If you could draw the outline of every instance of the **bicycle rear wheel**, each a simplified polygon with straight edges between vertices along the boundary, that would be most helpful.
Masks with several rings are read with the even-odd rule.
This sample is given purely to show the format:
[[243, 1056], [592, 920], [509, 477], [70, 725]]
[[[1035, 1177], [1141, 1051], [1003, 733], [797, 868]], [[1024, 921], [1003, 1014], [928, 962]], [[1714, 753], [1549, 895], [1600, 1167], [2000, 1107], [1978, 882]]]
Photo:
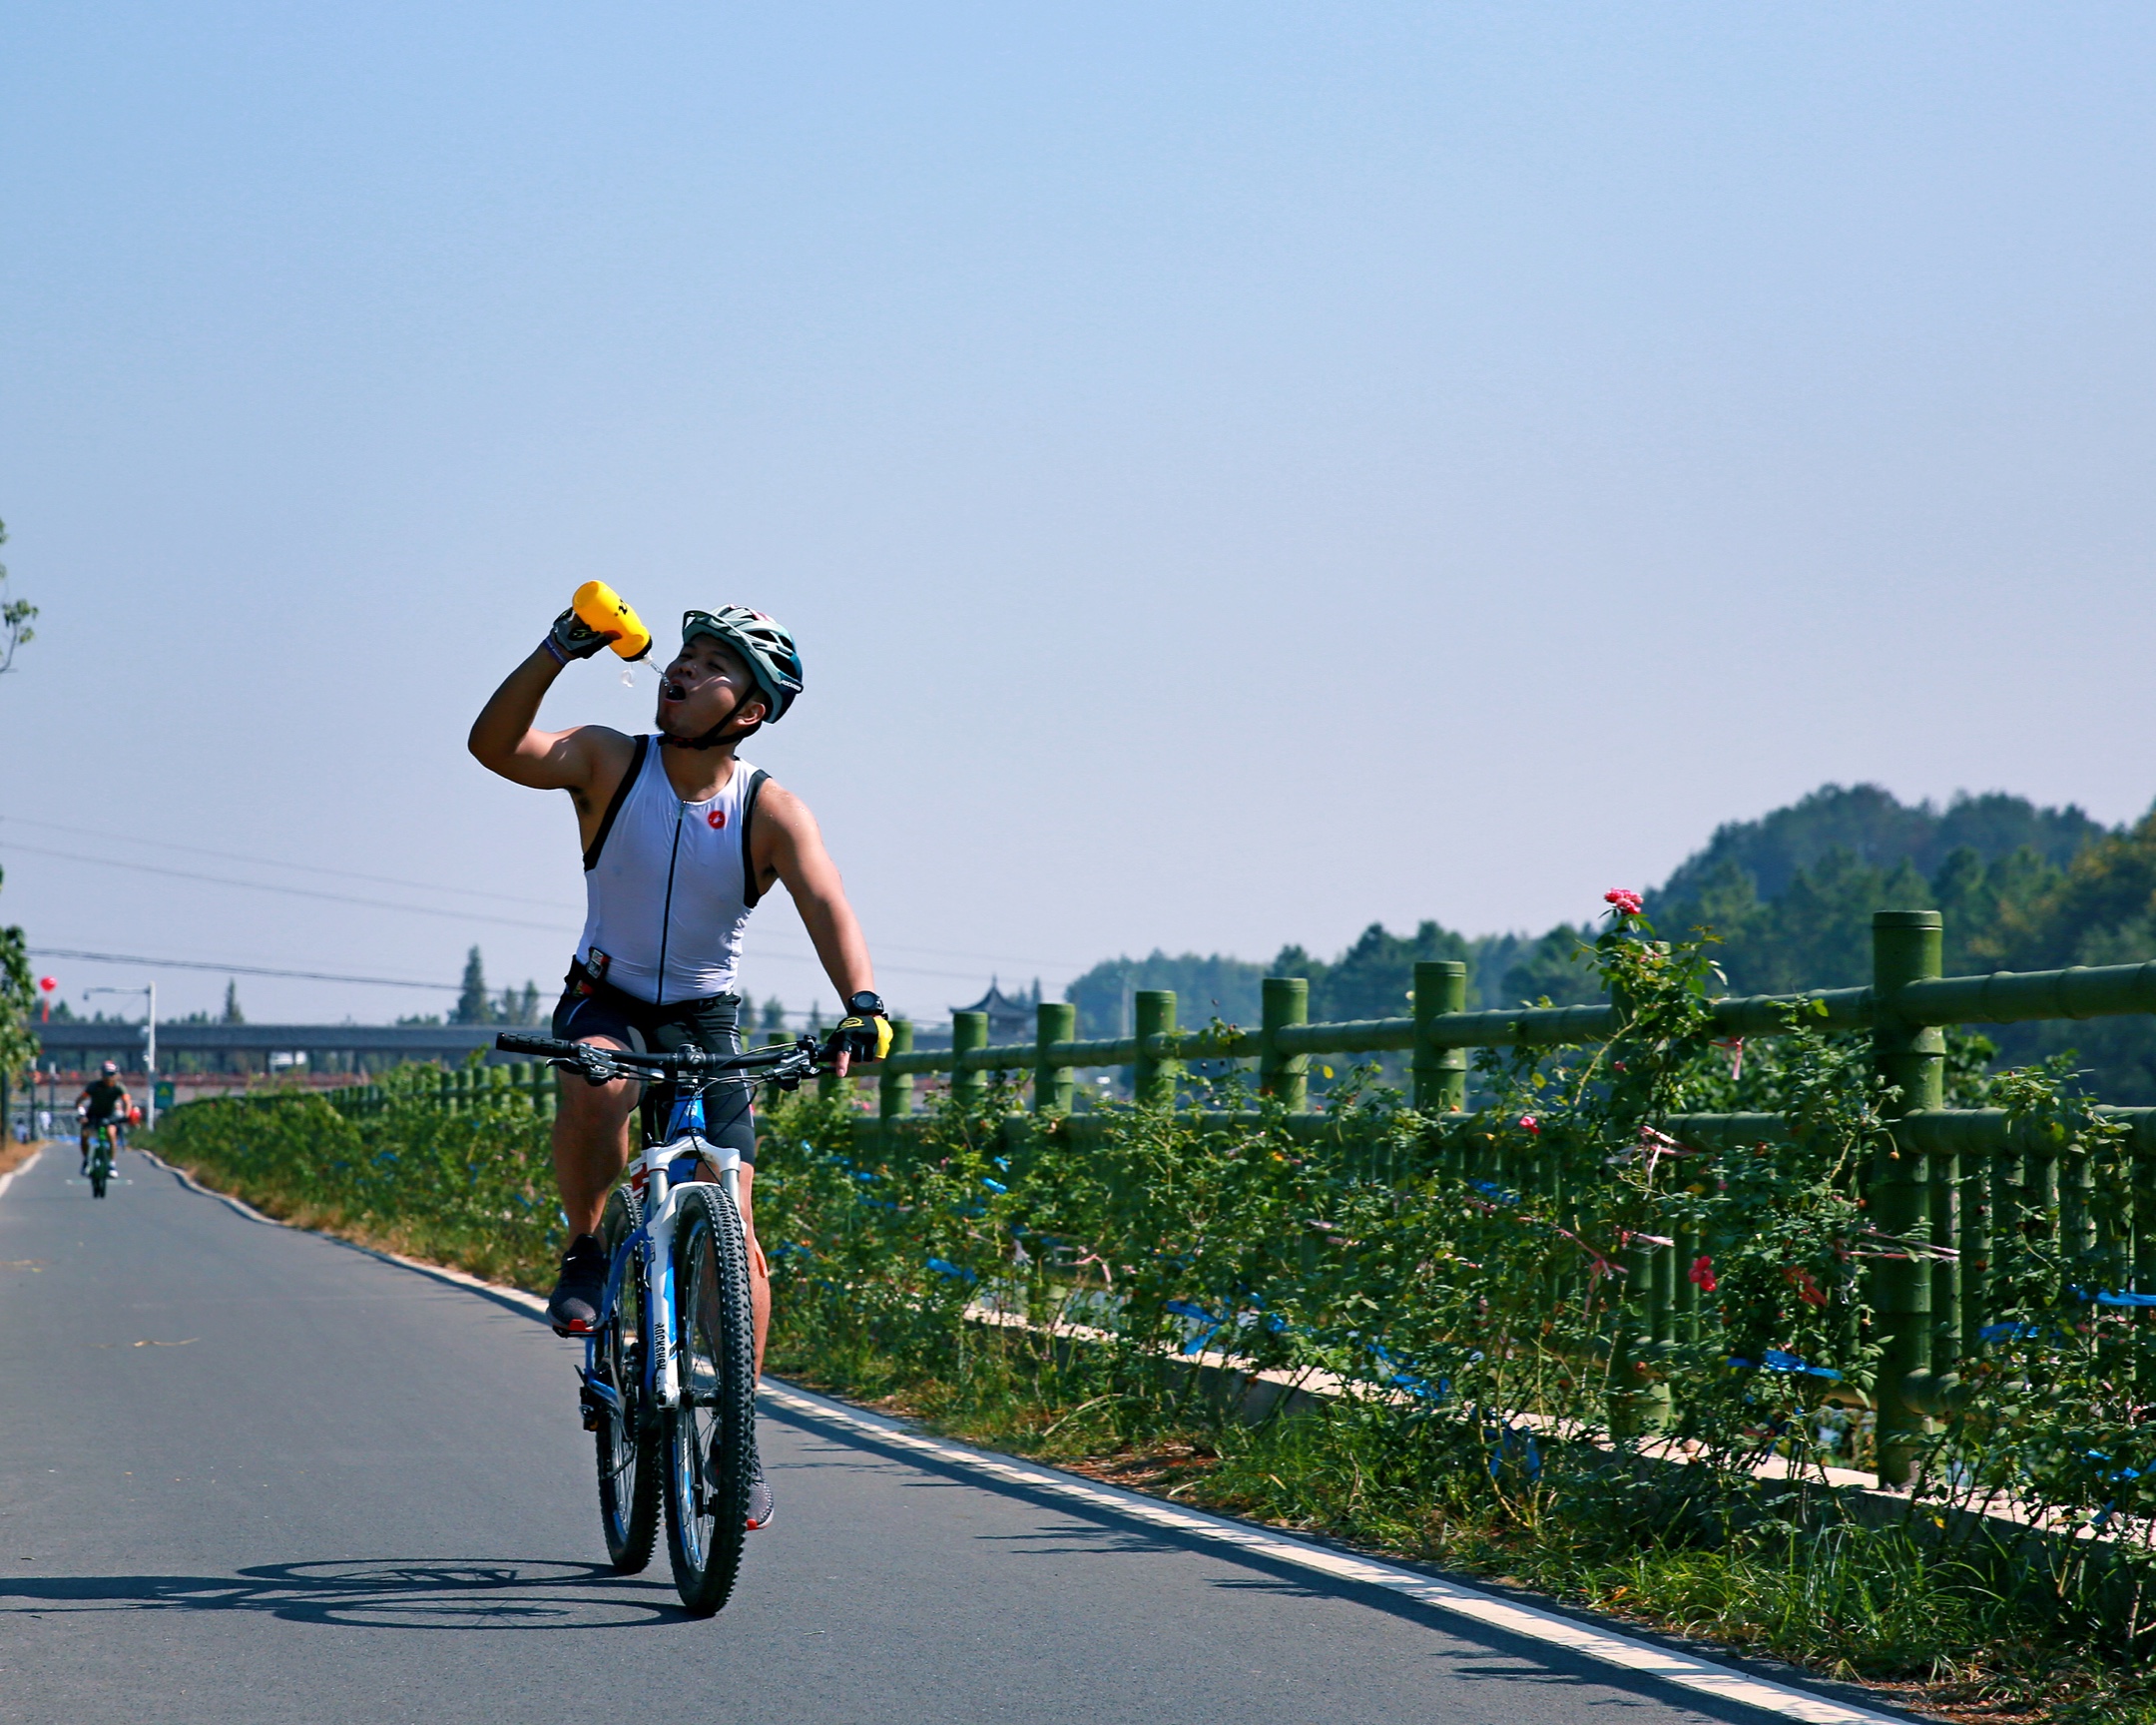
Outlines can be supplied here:
[[680, 1401], [668, 1419], [666, 1501], [670, 1557], [678, 1592], [691, 1615], [710, 1616], [725, 1605], [735, 1583], [745, 1540], [755, 1451], [755, 1359], [746, 1240], [738, 1211], [721, 1186], [701, 1182], [686, 1189], [676, 1233], [675, 1260]]
[[[643, 1280], [637, 1261], [626, 1266], [614, 1310], [595, 1338], [594, 1371], [619, 1400], [613, 1404], [587, 1391], [587, 1407], [593, 1411], [600, 1508], [610, 1562], [619, 1573], [636, 1573], [647, 1567], [655, 1547], [660, 1505], [660, 1423], [645, 1391], [644, 1364], [649, 1356]], [[608, 1201], [600, 1232], [610, 1260], [642, 1219], [636, 1201], [626, 1191], [617, 1191]]]

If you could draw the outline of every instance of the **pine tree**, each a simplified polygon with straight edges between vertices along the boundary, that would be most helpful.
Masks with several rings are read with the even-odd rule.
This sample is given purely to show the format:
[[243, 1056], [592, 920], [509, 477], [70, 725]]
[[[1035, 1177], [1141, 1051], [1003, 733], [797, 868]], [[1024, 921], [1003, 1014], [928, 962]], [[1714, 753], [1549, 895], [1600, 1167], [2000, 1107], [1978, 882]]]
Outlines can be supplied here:
[[221, 1022], [230, 1025], [240, 1025], [246, 1022], [237, 991], [237, 980], [229, 978]]
[[449, 1023], [479, 1025], [495, 1022], [496, 1009], [488, 994], [480, 948], [475, 944], [469, 949], [463, 974], [459, 999], [449, 1018]]

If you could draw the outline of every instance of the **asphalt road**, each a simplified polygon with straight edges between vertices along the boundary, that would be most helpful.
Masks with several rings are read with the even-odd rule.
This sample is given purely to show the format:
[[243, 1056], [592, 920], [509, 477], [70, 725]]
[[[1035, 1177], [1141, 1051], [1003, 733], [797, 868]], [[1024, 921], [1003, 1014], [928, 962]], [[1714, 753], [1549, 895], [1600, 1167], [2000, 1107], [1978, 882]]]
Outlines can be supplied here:
[[766, 1408], [762, 1440], [781, 1508], [776, 1526], [753, 1537], [742, 1589], [718, 1619], [691, 1622], [676, 1609], [662, 1553], [640, 1578], [608, 1571], [597, 1525], [590, 1440], [575, 1419], [572, 1349], [523, 1312], [317, 1237], [249, 1220], [129, 1152], [111, 1198], [94, 1204], [69, 1148], [50, 1151], [0, 1198], [0, 1718], [8, 1721], [436, 1722], [890, 1722], [1444, 1721], [1472, 1725], [1661, 1725], [1712, 1719], [1752, 1725], [1771, 1717], [1442, 1615], [1416, 1604], [925, 1459], [813, 1415]]

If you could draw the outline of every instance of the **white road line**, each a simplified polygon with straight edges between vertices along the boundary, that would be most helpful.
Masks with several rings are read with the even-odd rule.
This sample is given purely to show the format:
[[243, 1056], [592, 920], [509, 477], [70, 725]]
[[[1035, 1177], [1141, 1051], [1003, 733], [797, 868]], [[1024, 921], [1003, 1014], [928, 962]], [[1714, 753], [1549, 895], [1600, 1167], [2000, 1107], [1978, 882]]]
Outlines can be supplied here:
[[[1612, 1666], [1652, 1676], [1688, 1690], [1812, 1725], [1908, 1725], [1908, 1719], [1839, 1702], [1543, 1610], [1400, 1567], [1303, 1542], [1143, 1495], [924, 1436], [813, 1394], [765, 1379], [761, 1399], [955, 1466], [1356, 1584], [1380, 1587], [1438, 1609]], [[439, 1281], [512, 1303], [543, 1320], [546, 1303], [536, 1295], [376, 1248], [356, 1247], [372, 1256]], [[223, 1203], [253, 1221], [292, 1227], [199, 1183], [183, 1170], [152, 1156], [190, 1189]], [[2, 1194], [13, 1174], [0, 1179]], [[27, 1172], [35, 1157], [14, 1172]]]
[[1683, 1688], [1814, 1725], [1908, 1725], [1905, 1719], [1835, 1701], [1610, 1631], [1596, 1629], [1564, 1616], [1381, 1562], [1310, 1544], [1049, 1469], [1031, 1466], [902, 1429], [828, 1400], [767, 1382], [761, 1393], [765, 1400], [962, 1468], [1351, 1582], [1380, 1587], [1445, 1611], [1611, 1665], [1653, 1676]]
[[0, 1195], [4, 1195], [8, 1188], [16, 1178], [29, 1172], [42, 1157], [46, 1148], [42, 1146], [24, 1161], [5, 1175], [0, 1177]]

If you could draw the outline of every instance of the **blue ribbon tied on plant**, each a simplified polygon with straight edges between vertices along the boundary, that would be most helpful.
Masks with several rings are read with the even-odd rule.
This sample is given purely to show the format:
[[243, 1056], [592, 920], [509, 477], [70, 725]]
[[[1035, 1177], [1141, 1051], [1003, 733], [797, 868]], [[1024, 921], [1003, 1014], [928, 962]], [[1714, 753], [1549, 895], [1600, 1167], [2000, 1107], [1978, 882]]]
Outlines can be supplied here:
[[[1808, 1365], [1801, 1357], [1778, 1349], [1767, 1349], [1763, 1354], [1760, 1366], [1768, 1371], [1790, 1375], [1808, 1375], [1827, 1381], [1841, 1381], [1843, 1375], [1836, 1370]], [[1728, 1366], [1738, 1370], [1755, 1370], [1754, 1362], [1738, 1357], [1729, 1357]]]
[[1186, 1340], [1181, 1350], [1182, 1354], [1195, 1356], [1203, 1351], [1208, 1341], [1225, 1324], [1226, 1320], [1189, 1301], [1173, 1300], [1165, 1303], [1164, 1311], [1205, 1327], [1200, 1333]]

